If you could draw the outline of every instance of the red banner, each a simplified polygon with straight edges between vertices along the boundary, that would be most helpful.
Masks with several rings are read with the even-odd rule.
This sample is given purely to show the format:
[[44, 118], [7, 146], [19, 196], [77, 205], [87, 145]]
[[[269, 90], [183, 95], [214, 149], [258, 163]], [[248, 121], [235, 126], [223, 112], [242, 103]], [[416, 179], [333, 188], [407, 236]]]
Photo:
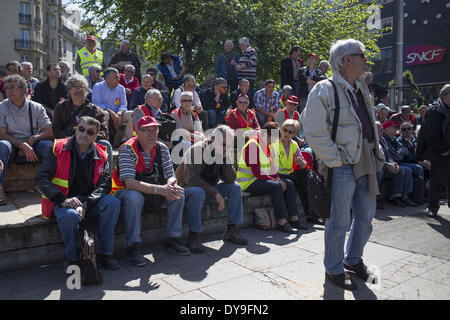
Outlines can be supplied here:
[[413, 66], [418, 65], [439, 63], [443, 60], [446, 48], [438, 46], [432, 45], [416, 45], [412, 46], [406, 46], [404, 50], [404, 62], [406, 66]]

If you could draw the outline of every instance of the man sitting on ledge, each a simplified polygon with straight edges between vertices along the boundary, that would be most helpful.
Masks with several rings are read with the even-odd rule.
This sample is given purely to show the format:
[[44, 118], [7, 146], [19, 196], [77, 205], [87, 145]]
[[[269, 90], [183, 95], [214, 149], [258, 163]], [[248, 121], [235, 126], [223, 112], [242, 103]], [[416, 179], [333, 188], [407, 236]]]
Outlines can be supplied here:
[[78, 259], [77, 246], [77, 238], [80, 221], [86, 218], [98, 218], [98, 233], [99, 245], [97, 257], [100, 267], [110, 270], [116, 270], [120, 268], [119, 262], [111, 258], [114, 247], [114, 230], [119, 217], [120, 201], [109, 194], [111, 183], [111, 176], [107, 154], [106, 147], [95, 142], [100, 126], [100, 121], [88, 116], [82, 116], [79, 122], [74, 136], [62, 139], [56, 139], [53, 146], [53, 152], [49, 152], [48, 156], [44, 161], [39, 170], [36, 177], [36, 184], [39, 191], [42, 195], [42, 213], [45, 218], [55, 217], [65, 246], [66, 266], [77, 263]]
[[4, 169], [0, 176], [0, 205], [5, 205], [7, 201], [3, 189], [3, 185], [9, 161], [24, 162], [35, 162], [39, 159], [45, 158], [52, 142], [44, 139], [52, 138], [53, 134], [50, 120], [43, 106], [36, 102], [26, 99], [27, 87], [25, 79], [18, 75], [11, 75], [4, 79], [3, 84], [7, 99], [0, 103], [0, 160], [4, 165]]

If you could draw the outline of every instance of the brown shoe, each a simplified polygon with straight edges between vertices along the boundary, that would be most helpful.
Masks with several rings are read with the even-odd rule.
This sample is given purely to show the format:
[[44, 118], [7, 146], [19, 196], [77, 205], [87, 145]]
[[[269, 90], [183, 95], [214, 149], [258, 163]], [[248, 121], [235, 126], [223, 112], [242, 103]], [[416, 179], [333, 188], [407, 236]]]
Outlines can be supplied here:
[[224, 232], [224, 238], [223, 236], [224, 241], [229, 241], [239, 245], [247, 245], [248, 241], [248, 240], [242, 237], [238, 231], [239, 230], [235, 227], [233, 228]]
[[6, 205], [7, 203], [7, 199], [3, 189], [3, 187], [4, 186], [0, 185], [0, 205]]
[[345, 289], [346, 290], [354, 291], [356, 288], [355, 284], [351, 281], [350, 274], [351, 273], [346, 272], [339, 274], [335, 275], [329, 274], [326, 272], [325, 274], [328, 279], [341, 288]]

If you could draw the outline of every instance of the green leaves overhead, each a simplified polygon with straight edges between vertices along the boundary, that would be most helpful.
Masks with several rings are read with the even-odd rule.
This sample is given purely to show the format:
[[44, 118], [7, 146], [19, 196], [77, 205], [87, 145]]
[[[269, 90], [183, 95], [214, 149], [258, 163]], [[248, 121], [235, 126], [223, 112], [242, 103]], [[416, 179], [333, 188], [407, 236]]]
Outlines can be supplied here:
[[91, 32], [96, 31], [110, 39], [117, 39], [118, 42], [125, 37], [135, 46], [140, 48], [149, 61], [157, 64], [161, 52], [166, 51], [181, 55], [189, 72], [196, 74], [201, 78], [210, 73], [214, 73], [215, 60], [222, 51], [225, 40], [233, 39], [235, 51], [239, 51], [236, 44], [241, 37], [248, 37], [252, 46], [257, 50], [258, 58], [257, 74], [259, 79], [279, 79], [279, 63], [293, 45], [300, 45], [304, 60], [309, 52], [317, 53], [321, 59], [328, 59], [329, 49], [334, 40], [345, 38], [354, 38], [362, 41], [370, 52], [369, 58], [379, 51], [375, 40], [380, 37], [381, 30], [369, 31], [365, 25], [371, 14], [367, 10], [368, 6], [378, 1], [365, 1], [365, 5], [356, 0], [329, 1], [325, 0], [261, 0], [141, 0], [137, 1], [119, 0], [71, 0], [87, 11], [88, 28]]

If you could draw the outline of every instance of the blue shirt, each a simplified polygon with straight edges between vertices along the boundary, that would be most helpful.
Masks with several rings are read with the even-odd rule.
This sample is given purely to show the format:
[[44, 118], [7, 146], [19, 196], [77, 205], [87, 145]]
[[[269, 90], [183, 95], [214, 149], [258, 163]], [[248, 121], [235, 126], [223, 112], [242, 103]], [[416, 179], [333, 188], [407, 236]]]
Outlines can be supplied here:
[[110, 109], [116, 113], [123, 111], [127, 111], [127, 104], [126, 93], [125, 89], [122, 85], [118, 84], [118, 86], [112, 89], [107, 85], [106, 81], [103, 81], [94, 85], [92, 93], [92, 103], [104, 109]]
[[[280, 96], [278, 92], [274, 90], [270, 97], [268, 99], [266, 96], [266, 89], [264, 88], [255, 93], [254, 98], [254, 103], [255, 107], [261, 109], [265, 111], [271, 111], [273, 112], [281, 108], [280, 100]], [[271, 106], [274, 106], [273, 110], [269, 110]]]

